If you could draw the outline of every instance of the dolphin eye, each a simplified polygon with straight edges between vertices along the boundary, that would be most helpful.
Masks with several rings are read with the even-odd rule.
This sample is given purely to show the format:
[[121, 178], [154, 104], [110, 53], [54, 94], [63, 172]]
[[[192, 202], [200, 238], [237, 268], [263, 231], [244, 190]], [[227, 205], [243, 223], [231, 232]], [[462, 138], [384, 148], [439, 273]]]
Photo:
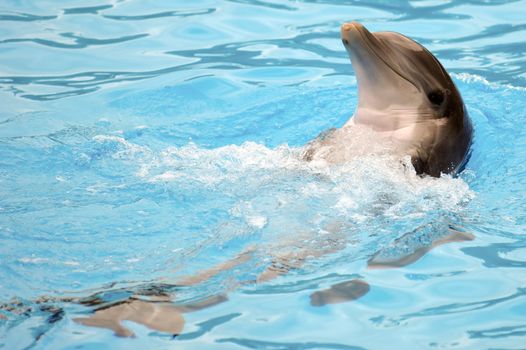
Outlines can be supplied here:
[[427, 95], [428, 98], [431, 103], [438, 106], [441, 105], [444, 100], [444, 92], [440, 90], [434, 90], [430, 92]]
[[342, 41], [344, 45], [348, 45], [349, 43], [347, 39], [342, 39]]

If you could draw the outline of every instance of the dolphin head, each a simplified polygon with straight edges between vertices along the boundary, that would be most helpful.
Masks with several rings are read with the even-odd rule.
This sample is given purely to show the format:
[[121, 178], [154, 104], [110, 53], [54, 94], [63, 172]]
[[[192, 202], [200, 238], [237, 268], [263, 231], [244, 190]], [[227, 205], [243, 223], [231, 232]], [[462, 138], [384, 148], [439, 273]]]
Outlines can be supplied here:
[[457, 171], [466, 157], [471, 140], [471, 126], [460, 94], [449, 75], [440, 63], [425, 47], [396, 32], [370, 32], [362, 25], [356, 22], [342, 24], [341, 37], [355, 71], [358, 84], [358, 105], [354, 114], [354, 123], [367, 125], [389, 137], [400, 145], [404, 152], [411, 155], [413, 163], [417, 172], [438, 176], [443, 172], [452, 173]]
[[462, 116], [464, 107], [461, 97], [450, 77], [436, 58], [424, 47], [412, 40], [398, 33], [392, 32], [379, 32], [371, 33], [362, 25], [356, 22], [343, 24], [341, 28], [341, 37], [350, 58], [357, 77], [359, 100], [355, 116], [356, 121], [367, 123], [379, 130], [394, 130], [414, 123]]

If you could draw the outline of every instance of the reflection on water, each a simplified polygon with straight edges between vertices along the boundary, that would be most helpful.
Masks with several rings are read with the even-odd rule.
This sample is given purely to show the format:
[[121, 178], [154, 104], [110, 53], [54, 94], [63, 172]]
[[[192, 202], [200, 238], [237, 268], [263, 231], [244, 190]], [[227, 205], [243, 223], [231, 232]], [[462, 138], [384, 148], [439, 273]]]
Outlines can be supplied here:
[[156, 300], [142, 300], [135, 298], [128, 299], [97, 308], [94, 312], [94, 314], [87, 317], [81, 317], [74, 319], [78, 323], [88, 326], [104, 328], [114, 331], [117, 336], [128, 337], [134, 336], [133, 332], [122, 324], [123, 321], [132, 321], [144, 325], [150, 329], [178, 336], [184, 328], [184, 321], [182, 313], [192, 311], [196, 311], [206, 307], [210, 307], [227, 300], [224, 296], [218, 297], [211, 297], [197, 304], [177, 306], [170, 303], [170, 298], [156, 298]]

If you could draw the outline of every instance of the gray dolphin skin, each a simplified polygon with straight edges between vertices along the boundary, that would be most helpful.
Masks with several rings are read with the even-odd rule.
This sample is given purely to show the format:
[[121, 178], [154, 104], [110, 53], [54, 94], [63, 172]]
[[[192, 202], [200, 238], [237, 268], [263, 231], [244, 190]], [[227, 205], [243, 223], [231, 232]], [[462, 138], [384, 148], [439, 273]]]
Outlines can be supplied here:
[[472, 138], [472, 126], [460, 94], [452, 80], [441, 64], [426, 48], [401, 34], [393, 32], [370, 32], [362, 25], [356, 22], [341, 25], [341, 37], [355, 71], [358, 84], [358, 105], [354, 115], [344, 127], [351, 124], [368, 126], [393, 142], [400, 152], [411, 156], [412, 163], [417, 173], [439, 177], [441, 173], [454, 174], [461, 170], [469, 155]]

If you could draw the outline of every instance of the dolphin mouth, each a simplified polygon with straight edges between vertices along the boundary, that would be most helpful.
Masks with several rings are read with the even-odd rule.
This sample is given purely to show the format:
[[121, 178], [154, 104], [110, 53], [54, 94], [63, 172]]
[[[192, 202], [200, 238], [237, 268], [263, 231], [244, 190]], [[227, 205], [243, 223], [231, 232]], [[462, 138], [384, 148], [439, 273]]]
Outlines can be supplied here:
[[[389, 49], [368, 30], [361, 24], [358, 22], [354, 21], [349, 23], [344, 23], [341, 27], [341, 37], [344, 44], [351, 57], [352, 64], [360, 64], [365, 67], [364, 62], [371, 58], [372, 55], [381, 62], [394, 73], [412, 85], [417, 87], [417, 84], [400, 71], [396, 66], [389, 62], [388, 57], [392, 56]], [[357, 63], [356, 60], [362, 61]]]

